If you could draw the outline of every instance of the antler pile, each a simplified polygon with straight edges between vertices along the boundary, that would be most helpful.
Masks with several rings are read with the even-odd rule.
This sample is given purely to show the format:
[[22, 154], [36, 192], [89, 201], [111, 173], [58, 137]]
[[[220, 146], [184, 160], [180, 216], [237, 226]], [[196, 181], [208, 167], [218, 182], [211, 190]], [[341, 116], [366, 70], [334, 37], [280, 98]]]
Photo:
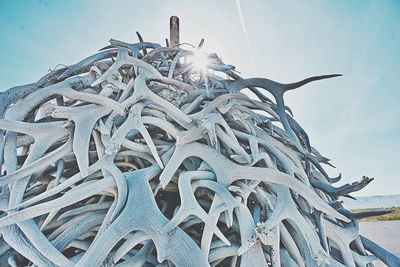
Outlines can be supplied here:
[[[315, 266], [319, 265], [342, 266], [366, 266], [376, 258], [368, 254], [365, 248], [389, 264], [397, 263], [399, 259], [359, 236], [356, 218], [372, 214], [353, 214], [342, 208], [336, 198], [363, 188], [372, 180], [365, 177], [359, 182], [337, 188], [330, 185], [341, 178], [329, 178], [320, 164], [330, 162], [311, 146], [306, 133], [294, 119], [283, 100], [284, 93], [313, 81], [334, 77], [339, 75], [315, 76], [293, 84], [281, 84], [264, 78], [242, 79], [236, 73], [233, 66], [224, 64], [216, 54], [207, 54], [207, 71], [198, 70], [190, 58], [201, 49], [187, 50], [163, 47], [154, 43], [143, 42], [131, 44], [111, 39], [111, 45], [74, 65], [53, 71], [34, 84], [13, 88], [0, 95], [0, 125], [2, 176], [0, 180], [0, 263], [15, 266], [110, 266], [268, 266]], [[240, 91], [248, 87], [259, 99], [252, 99]], [[275, 103], [258, 90], [267, 90], [274, 97]]]

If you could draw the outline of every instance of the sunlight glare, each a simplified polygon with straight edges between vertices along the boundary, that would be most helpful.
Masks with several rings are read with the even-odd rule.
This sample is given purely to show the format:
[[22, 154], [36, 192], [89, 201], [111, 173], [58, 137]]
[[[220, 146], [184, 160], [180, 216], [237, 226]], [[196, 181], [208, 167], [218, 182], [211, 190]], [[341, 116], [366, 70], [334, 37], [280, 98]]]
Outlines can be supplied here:
[[206, 53], [203, 53], [201, 50], [197, 49], [193, 51], [193, 54], [187, 57], [188, 63], [192, 64], [193, 65], [193, 69], [200, 71], [202, 73], [206, 73], [208, 69], [208, 65], [210, 62]]

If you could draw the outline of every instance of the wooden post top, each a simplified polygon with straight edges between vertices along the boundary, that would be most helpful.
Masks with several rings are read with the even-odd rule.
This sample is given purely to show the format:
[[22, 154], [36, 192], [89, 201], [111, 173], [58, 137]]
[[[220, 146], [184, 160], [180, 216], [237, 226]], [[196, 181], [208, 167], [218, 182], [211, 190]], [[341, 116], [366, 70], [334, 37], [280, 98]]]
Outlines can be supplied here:
[[176, 16], [171, 16], [170, 19], [170, 44], [169, 42], [170, 47], [174, 48], [179, 46], [179, 18]]

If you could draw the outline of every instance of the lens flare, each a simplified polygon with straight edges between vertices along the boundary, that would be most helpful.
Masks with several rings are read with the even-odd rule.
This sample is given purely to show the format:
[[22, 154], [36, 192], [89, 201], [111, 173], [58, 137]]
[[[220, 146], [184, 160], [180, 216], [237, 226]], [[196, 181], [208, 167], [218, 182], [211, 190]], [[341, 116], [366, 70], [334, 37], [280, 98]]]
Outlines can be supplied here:
[[193, 69], [198, 71], [202, 73], [206, 73], [208, 69], [208, 66], [210, 62], [206, 53], [205, 53], [200, 50], [194, 50], [192, 54], [187, 57], [187, 62], [190, 64], [192, 64]]

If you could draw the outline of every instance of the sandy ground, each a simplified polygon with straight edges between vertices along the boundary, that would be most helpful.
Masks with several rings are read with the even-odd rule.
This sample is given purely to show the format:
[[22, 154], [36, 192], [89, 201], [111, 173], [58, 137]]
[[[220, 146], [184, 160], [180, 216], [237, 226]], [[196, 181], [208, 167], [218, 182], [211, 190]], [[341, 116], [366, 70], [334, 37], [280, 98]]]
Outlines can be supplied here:
[[[400, 257], [400, 220], [396, 220], [394, 221], [382, 221], [364, 222], [360, 222], [360, 233], [386, 249], [396, 256]], [[387, 266], [382, 263], [377, 262], [376, 266]]]

